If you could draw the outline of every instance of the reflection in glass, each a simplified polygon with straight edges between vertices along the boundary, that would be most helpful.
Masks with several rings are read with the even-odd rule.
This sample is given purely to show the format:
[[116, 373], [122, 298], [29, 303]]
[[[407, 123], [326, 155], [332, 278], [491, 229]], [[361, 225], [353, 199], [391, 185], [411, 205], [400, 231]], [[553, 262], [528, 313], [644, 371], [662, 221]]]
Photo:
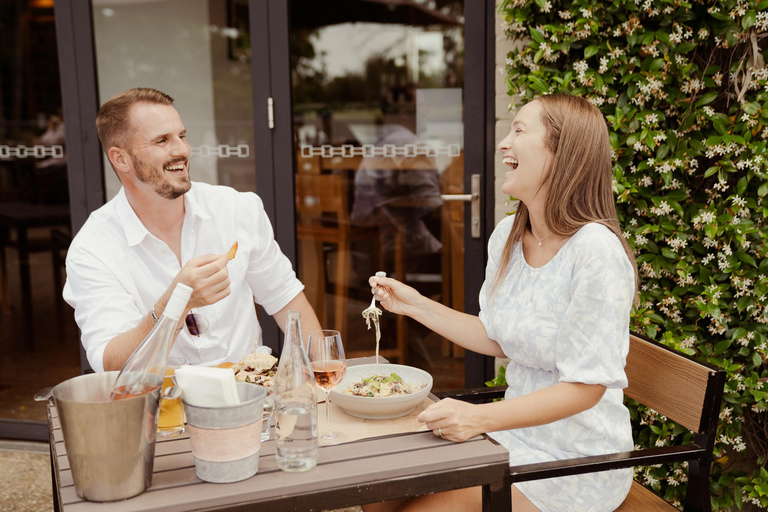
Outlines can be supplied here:
[[[367, 332], [360, 315], [371, 295], [366, 278], [380, 269], [418, 289], [422, 293], [457, 309], [463, 308], [463, 204], [444, 203], [440, 194], [463, 193], [463, 82], [464, 76], [463, 1], [457, 0], [426, 1], [396, 6], [382, 2], [346, 0], [333, 10], [308, 0], [291, 1], [291, 51], [293, 112], [296, 149], [297, 230], [299, 253], [299, 275], [307, 287], [305, 291], [324, 324], [340, 330], [347, 341], [347, 357], [373, 354], [375, 338]], [[382, 354], [391, 361], [421, 366], [434, 373], [437, 390], [463, 385], [462, 353], [421, 326], [385, 313], [382, 319]], [[339, 210], [307, 208], [323, 201], [323, 188], [318, 188], [314, 196], [307, 192], [306, 183], [331, 182], [343, 199]], [[437, 368], [444, 368], [445, 379]]]
[[[71, 237], [67, 170], [66, 121], [63, 117], [53, 2], [0, 1], [0, 405], [0, 420], [27, 420], [46, 421], [45, 403], [32, 400], [36, 392], [80, 373], [78, 333], [70, 310], [61, 297], [64, 273], [63, 262]], [[6, 424], [0, 424], [0, 438], [4, 437], [2, 431]], [[17, 426], [15, 432], [31, 431]]]
[[[153, 87], [167, 93], [175, 99], [174, 105], [185, 124], [191, 149], [190, 167], [192, 180], [230, 186], [242, 191], [255, 191], [253, 144], [252, 97], [247, 2], [231, 0], [152, 0], [137, 2], [116, 2], [112, 0], [92, 0], [100, 103], [131, 87]], [[108, 200], [116, 194], [121, 185], [105, 159], [105, 180]]]

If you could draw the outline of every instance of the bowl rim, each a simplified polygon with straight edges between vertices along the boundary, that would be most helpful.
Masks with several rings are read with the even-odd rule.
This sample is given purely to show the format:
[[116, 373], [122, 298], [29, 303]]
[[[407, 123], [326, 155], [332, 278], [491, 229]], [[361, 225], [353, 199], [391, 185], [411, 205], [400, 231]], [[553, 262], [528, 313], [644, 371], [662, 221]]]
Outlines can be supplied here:
[[367, 402], [390, 401], [394, 399], [403, 400], [418, 396], [420, 394], [429, 394], [433, 385], [433, 378], [429, 372], [417, 367], [392, 363], [380, 363], [379, 367], [385, 366], [407, 368], [410, 370], [414, 370], [418, 373], [426, 377], [424, 381], [427, 385], [412, 393], [404, 395], [397, 395], [386, 397], [365, 397], [343, 393], [340, 389], [345, 379], [346, 381], [350, 369], [362, 369], [368, 367], [376, 367], [376, 363], [357, 365], [347, 368], [347, 374], [337, 386], [331, 390], [330, 395], [337, 395], [347, 399], [358, 400], [364, 400]]

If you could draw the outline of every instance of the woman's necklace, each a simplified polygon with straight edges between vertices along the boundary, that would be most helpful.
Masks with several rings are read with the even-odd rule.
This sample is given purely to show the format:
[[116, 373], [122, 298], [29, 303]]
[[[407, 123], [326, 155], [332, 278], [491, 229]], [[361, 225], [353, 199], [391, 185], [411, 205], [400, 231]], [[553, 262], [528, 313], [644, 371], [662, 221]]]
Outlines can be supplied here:
[[553, 232], [549, 232], [551, 233], [547, 235], [542, 238], [539, 238], [531, 228], [531, 232], [538, 242], [538, 246], [542, 246], [542, 242], [553, 234]]

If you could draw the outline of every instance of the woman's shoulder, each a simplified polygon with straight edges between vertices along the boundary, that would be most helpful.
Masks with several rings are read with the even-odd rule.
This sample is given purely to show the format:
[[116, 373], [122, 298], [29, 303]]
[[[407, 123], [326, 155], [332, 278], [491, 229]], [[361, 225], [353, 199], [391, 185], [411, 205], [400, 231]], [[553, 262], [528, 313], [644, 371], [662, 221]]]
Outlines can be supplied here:
[[627, 260], [626, 253], [622, 242], [618, 237], [611, 229], [604, 225], [599, 223], [588, 223], [583, 226], [572, 236], [569, 245], [574, 255], [583, 259], [588, 259], [597, 258], [606, 261], [613, 257], [623, 256], [622, 260]]
[[512, 214], [503, 218], [496, 226], [493, 231], [489, 240], [489, 248], [492, 252], [496, 250], [500, 251], [505, 245], [513, 226], [516, 215]]

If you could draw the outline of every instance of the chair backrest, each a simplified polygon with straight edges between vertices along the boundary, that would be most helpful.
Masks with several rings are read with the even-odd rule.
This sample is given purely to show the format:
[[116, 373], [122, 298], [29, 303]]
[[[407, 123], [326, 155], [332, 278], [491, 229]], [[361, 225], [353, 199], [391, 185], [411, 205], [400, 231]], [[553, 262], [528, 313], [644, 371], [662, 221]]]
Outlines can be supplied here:
[[349, 213], [347, 193], [347, 188], [342, 175], [336, 174], [312, 174], [300, 173], [295, 175], [296, 182], [296, 208], [300, 223], [310, 223], [319, 219], [327, 219], [328, 214], [335, 214], [335, 220], [341, 225], [349, 225]]
[[629, 383], [628, 387], [624, 390], [625, 395], [653, 409], [659, 413], [699, 434], [704, 433], [711, 429], [713, 417], [717, 419], [722, 390], [722, 384], [718, 387], [718, 381], [724, 381], [724, 372], [705, 365], [655, 342], [630, 333], [630, 348], [625, 369]]

